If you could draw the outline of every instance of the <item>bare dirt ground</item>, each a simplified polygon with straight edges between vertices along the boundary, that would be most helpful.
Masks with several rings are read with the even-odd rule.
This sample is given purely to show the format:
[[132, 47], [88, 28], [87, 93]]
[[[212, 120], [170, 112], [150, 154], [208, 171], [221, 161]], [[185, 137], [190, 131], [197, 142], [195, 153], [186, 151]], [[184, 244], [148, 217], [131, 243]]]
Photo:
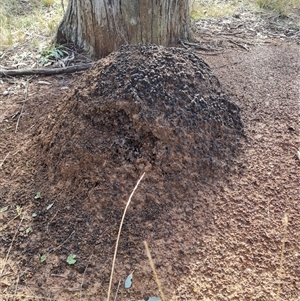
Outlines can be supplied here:
[[[184, 49], [179, 51], [195, 53], [206, 61], [220, 82], [221, 87], [207, 68], [196, 57], [169, 56], [170, 66], [161, 70], [165, 91], [170, 94], [160, 103], [151, 102], [153, 89], [142, 96], [149, 100], [138, 107], [140, 92], [153, 83], [139, 82], [138, 75], [130, 74], [131, 84], [136, 90], [121, 90], [123, 77], [116, 78], [118, 70], [109, 67], [109, 60], [101, 62], [88, 73], [47, 77], [13, 78], [2, 79], [0, 102], [0, 208], [8, 207], [6, 211], [0, 213], [1, 227], [0, 294], [1, 300], [105, 300], [116, 238], [121, 216], [128, 197], [142, 172], [147, 172], [134, 196], [124, 223], [116, 265], [113, 287], [114, 294], [120, 281], [117, 300], [142, 300], [159, 294], [142, 242], [147, 239], [167, 300], [276, 300], [298, 301], [300, 297], [300, 218], [299, 183], [300, 166], [299, 149], [300, 49], [296, 33], [291, 37], [269, 37], [265, 40], [250, 39], [248, 35], [237, 38], [235, 31], [231, 42], [223, 37], [217, 41], [196, 37], [207, 50]], [[179, 87], [171, 62], [181, 62], [182, 68], [189, 67], [185, 73], [189, 76], [195, 66], [204, 74], [204, 82], [183, 75], [182, 82], [190, 84], [187, 88]], [[187, 101], [206, 106], [197, 98], [188, 98], [203, 93], [207, 106], [214, 105], [216, 100], [223, 99], [223, 106], [215, 106], [215, 118], [200, 126], [199, 122], [214, 113], [185, 106]], [[133, 271], [133, 283], [130, 289], [124, 289], [124, 280]], [[159, 71], [157, 67], [169, 54], [164, 52], [162, 58], [155, 61], [153, 80]], [[68, 254], [75, 254], [77, 262], [70, 266], [66, 261]], [[174, 111], [170, 102], [177, 94], [184, 104], [174, 100]], [[232, 113], [230, 109], [232, 101], [241, 109]], [[117, 96], [122, 101], [114, 106], [113, 101]], [[160, 105], [165, 107], [170, 114], [158, 114], [164, 111]], [[238, 126], [240, 117], [243, 127], [243, 134]], [[122, 100], [117, 90], [125, 93]], [[104, 74], [108, 81], [103, 83]], [[235, 121], [230, 128], [230, 120]]]

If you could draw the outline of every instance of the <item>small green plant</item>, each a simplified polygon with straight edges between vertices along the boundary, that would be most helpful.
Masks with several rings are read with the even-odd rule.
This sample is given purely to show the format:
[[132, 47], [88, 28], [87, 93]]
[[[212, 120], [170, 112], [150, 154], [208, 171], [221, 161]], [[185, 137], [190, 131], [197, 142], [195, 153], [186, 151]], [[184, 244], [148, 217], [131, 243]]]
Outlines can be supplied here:
[[26, 234], [28, 235], [29, 234], [33, 231], [32, 227], [28, 227], [25, 231]]
[[64, 48], [63, 46], [59, 45], [54, 45], [50, 47], [48, 47], [46, 48], [41, 51], [39, 62], [40, 65], [44, 65], [48, 63], [52, 60], [54, 60], [56, 61], [68, 55], [68, 53]]
[[69, 265], [74, 265], [76, 262], [76, 255], [74, 254], [69, 254], [67, 258], [67, 260], [66, 260]]
[[5, 206], [1, 208], [0, 209], [0, 213], [4, 212], [8, 210], [9, 206]]
[[42, 192], [38, 191], [35, 196], [34, 198], [36, 199], [40, 199], [41, 197], [41, 193]]
[[41, 263], [46, 261], [46, 257], [47, 258], [45, 254], [44, 254], [40, 256], [40, 261]]

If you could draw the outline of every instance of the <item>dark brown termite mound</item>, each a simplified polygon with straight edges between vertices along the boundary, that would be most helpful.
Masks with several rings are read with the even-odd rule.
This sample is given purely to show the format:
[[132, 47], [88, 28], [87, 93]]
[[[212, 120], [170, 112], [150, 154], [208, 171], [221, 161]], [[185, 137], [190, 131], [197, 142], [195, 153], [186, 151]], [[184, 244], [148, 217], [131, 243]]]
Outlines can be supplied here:
[[124, 46], [120, 50], [101, 60], [82, 78], [76, 89], [64, 99], [51, 118], [44, 123], [36, 141], [42, 160], [43, 169], [48, 175], [48, 179], [54, 183], [62, 182], [72, 184], [73, 189], [84, 186], [88, 188], [98, 186], [114, 187], [114, 178], [136, 178], [145, 170], [150, 170], [162, 179], [186, 178], [201, 181], [221, 176], [229, 172], [233, 156], [237, 154], [240, 139], [243, 134], [243, 128], [239, 113], [239, 109], [222, 91], [218, 80], [204, 61], [192, 52], [178, 48], [167, 48], [150, 46]]

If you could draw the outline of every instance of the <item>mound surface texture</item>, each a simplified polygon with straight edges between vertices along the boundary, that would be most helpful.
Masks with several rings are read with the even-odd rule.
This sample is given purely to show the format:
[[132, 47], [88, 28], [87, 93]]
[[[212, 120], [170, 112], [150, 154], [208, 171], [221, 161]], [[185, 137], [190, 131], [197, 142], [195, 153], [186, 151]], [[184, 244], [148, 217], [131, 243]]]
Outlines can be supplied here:
[[143, 171], [151, 169], [162, 177], [187, 176], [195, 180], [204, 180], [230, 171], [231, 159], [236, 154], [242, 131], [242, 125], [239, 114], [239, 108], [222, 92], [218, 79], [212, 74], [208, 65], [199, 57], [193, 53], [179, 48], [167, 48], [155, 46], [125, 46], [119, 51], [96, 63], [73, 92], [63, 100], [56, 113], [51, 116], [38, 134], [38, 144], [41, 149], [44, 167], [49, 174], [49, 179], [55, 182], [63, 180], [71, 184], [84, 181], [91, 188], [106, 180], [110, 173], [127, 173], [135, 178]]
[[[72, 91], [58, 103], [55, 109], [45, 117], [36, 133], [34, 148], [36, 167], [35, 189], [43, 194], [42, 200], [35, 202], [35, 232], [44, 233], [50, 224], [52, 237], [46, 241], [41, 239], [27, 245], [26, 254], [47, 254], [56, 246], [64, 246], [54, 253], [61, 259], [57, 265], [46, 264], [47, 274], [62, 274], [70, 270], [64, 259], [71, 253], [76, 254], [78, 261], [76, 268], [79, 274], [84, 271], [84, 263], [92, 254], [96, 254], [98, 268], [92, 268], [96, 273], [93, 279], [98, 296], [106, 296], [112, 256], [118, 228], [128, 196], [142, 173], [146, 174], [136, 192], [127, 212], [120, 241], [115, 279], [124, 279], [130, 271], [135, 271], [136, 298], [140, 299], [155, 295], [153, 290], [156, 286], [144, 251], [143, 240], [148, 241], [160, 269], [159, 274], [166, 281], [163, 286], [170, 296], [173, 292], [173, 279], [187, 272], [191, 256], [195, 257], [199, 249], [199, 237], [211, 229], [215, 216], [212, 203], [217, 193], [209, 188], [216, 187], [230, 172], [241, 171], [235, 158], [238, 153], [243, 132], [238, 108], [222, 91], [218, 80], [204, 61], [191, 52], [177, 48], [166, 48], [154, 46], [126, 46], [95, 64], [93, 68], [80, 78]], [[49, 213], [46, 209], [51, 199], [57, 211]]]

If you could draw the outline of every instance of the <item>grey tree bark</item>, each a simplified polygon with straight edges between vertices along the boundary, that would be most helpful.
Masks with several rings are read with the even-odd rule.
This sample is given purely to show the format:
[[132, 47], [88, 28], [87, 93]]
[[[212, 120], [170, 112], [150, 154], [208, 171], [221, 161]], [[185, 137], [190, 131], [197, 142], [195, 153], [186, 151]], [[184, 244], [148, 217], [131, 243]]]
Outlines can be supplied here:
[[59, 26], [56, 37], [56, 42], [60, 43], [67, 42], [71, 42], [80, 47], [88, 51], [97, 58], [102, 58], [118, 48], [124, 44], [155, 44], [167, 46], [178, 42], [179, 39], [187, 40], [191, 38], [190, 19], [189, 0], [69, 0], [67, 9], [62, 21]]

